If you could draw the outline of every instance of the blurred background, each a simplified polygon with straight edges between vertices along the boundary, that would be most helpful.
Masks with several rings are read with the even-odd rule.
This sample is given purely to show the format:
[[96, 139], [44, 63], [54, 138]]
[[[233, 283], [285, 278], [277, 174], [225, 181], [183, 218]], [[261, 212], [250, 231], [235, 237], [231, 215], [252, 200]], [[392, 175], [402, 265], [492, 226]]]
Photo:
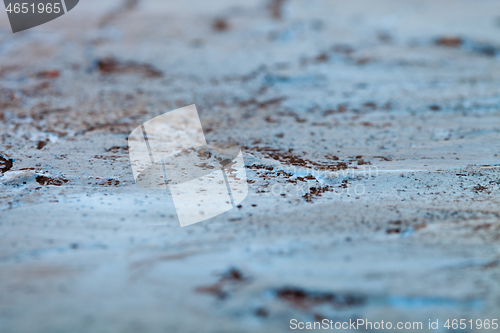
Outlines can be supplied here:
[[[497, 319], [500, 312], [500, 2], [493, 0], [352, 0], [258, 0], [236, 1], [82, 0], [71, 12], [36, 28], [12, 34], [6, 12], [0, 12], [0, 332], [289, 332], [291, 319], [306, 321], [365, 319], [373, 321], [421, 321], [425, 332], [429, 321], [440, 320], [440, 331], [446, 319]], [[180, 228], [171, 199], [165, 192], [140, 189], [134, 184], [126, 140], [131, 130], [157, 115], [196, 103], [207, 140], [237, 143], [244, 150], [250, 194], [239, 208], [193, 226]], [[485, 329], [474, 326], [463, 331], [474, 332]], [[368, 174], [362, 172], [366, 166], [376, 171]]]

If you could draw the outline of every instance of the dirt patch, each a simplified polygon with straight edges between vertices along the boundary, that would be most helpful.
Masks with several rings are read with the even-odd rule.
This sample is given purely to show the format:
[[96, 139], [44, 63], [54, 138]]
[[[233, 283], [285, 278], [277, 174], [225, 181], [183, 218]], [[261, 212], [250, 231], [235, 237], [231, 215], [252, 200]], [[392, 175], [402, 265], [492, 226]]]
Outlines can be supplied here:
[[151, 65], [147, 64], [142, 64], [130, 61], [126, 62], [121, 62], [114, 58], [104, 58], [97, 61], [97, 66], [100, 72], [104, 74], [132, 74], [141, 75], [147, 78], [158, 78], [163, 76], [163, 73]]
[[271, 0], [271, 1], [268, 7], [272, 18], [279, 20], [283, 18], [283, 8], [287, 0]]
[[36, 181], [41, 185], [48, 185], [61, 186], [66, 183], [68, 182], [68, 180], [61, 178], [52, 178], [47, 176], [39, 175], [37, 176], [36, 177]]
[[[473, 187], [472, 191], [476, 193], [480, 193], [488, 190], [489, 189], [485, 186], [479, 185]], [[488, 193], [490, 193], [489, 191]]]
[[106, 152], [117, 153], [128, 153], [129, 149], [129, 147], [127, 146], [114, 146], [105, 150]]
[[317, 186], [313, 187], [310, 187], [309, 189], [309, 193], [305, 194], [302, 198], [306, 200], [308, 202], [313, 202], [312, 198], [321, 196], [322, 194], [326, 192], [333, 191], [333, 187], [331, 186]]
[[392, 158], [388, 157], [380, 156], [374, 156], [374, 158], [378, 158], [385, 161], [392, 161]]
[[238, 269], [233, 267], [224, 272], [221, 276], [218, 282], [213, 285], [198, 287], [194, 290], [199, 293], [207, 293], [212, 295], [221, 300], [226, 299], [234, 287], [240, 285], [241, 283], [248, 282], [249, 279], [243, 275], [243, 273]]
[[437, 38], [435, 42], [436, 45], [450, 47], [460, 47], [463, 43], [463, 39], [457, 36], [443, 36], [438, 38]]
[[247, 108], [251, 110], [253, 110], [265, 108], [278, 105], [283, 101], [286, 99], [282, 97], [278, 97], [280, 98], [273, 98], [268, 100], [262, 101], [258, 101], [257, 99], [253, 98], [249, 100], [244, 100], [239, 102], [238, 105], [243, 108]]
[[42, 140], [44, 141], [38, 141], [36, 149], [40, 150], [44, 148], [47, 145], [48, 141], [46, 140]]
[[99, 185], [104, 186], [118, 186], [120, 185], [120, 181], [116, 179], [108, 179], [105, 181], [100, 183]]
[[[320, 170], [327, 171], [335, 171], [344, 170], [348, 168], [348, 164], [351, 164], [352, 161], [345, 162], [329, 163], [328, 164], [315, 162], [301, 157], [294, 153], [294, 150], [290, 148], [286, 152], [281, 149], [266, 146], [264, 147], [244, 147], [245, 149], [250, 150], [256, 151], [260, 153], [266, 157], [271, 158], [280, 162], [287, 165], [301, 167], [316, 167]], [[364, 164], [369, 164], [369, 162], [364, 162]]]
[[230, 29], [230, 26], [227, 20], [222, 18], [217, 18], [219, 19], [215, 19], [212, 25], [213, 30], [218, 32], [222, 32], [226, 31]]
[[2, 155], [0, 155], [0, 172], [3, 173], [4, 173], [8, 171], [13, 167], [13, 163], [14, 161], [13, 159], [9, 159], [5, 157]]
[[37, 78], [46, 79], [54, 79], [60, 77], [60, 71], [58, 70], [45, 70], [37, 73], [36, 72], [36, 76]]
[[107, 160], [116, 161], [118, 159], [127, 158], [127, 156], [126, 155], [120, 156], [113, 155], [113, 156], [100, 155], [96, 155], [95, 154], [94, 159], [98, 159]]
[[463, 37], [455, 36], [444, 36], [435, 40], [435, 44], [439, 46], [460, 48], [469, 51], [486, 56], [494, 57], [500, 54], [500, 49], [498, 45], [494, 45], [489, 43], [482, 42], [478, 42], [474, 40]]
[[336, 309], [342, 309], [363, 306], [367, 301], [365, 296], [350, 293], [344, 294], [338, 294], [330, 292], [325, 292], [311, 291], [295, 287], [285, 287], [274, 290], [276, 297], [294, 307], [306, 310], [319, 305], [328, 304], [332, 306]]
[[348, 111], [349, 109], [348, 105], [346, 104], [341, 104], [336, 108], [330, 109], [323, 112], [323, 116], [327, 116], [333, 114], [340, 113], [344, 113]]
[[128, 134], [133, 130], [135, 125], [134, 124], [124, 123], [120, 122], [123, 120], [116, 120], [118, 121], [91, 126], [83, 130], [77, 132], [76, 134], [79, 135], [85, 134], [89, 132], [96, 131], [102, 131], [106, 130], [108, 133], [121, 134]]

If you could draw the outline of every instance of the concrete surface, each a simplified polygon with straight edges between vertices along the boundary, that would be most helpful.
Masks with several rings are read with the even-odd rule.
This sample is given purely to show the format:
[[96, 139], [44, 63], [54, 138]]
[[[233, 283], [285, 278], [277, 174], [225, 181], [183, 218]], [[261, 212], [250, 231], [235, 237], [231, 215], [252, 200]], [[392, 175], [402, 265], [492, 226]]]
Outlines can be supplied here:
[[[365, 319], [376, 321], [422, 321], [426, 332], [429, 319], [443, 323], [448, 319], [500, 319], [500, 1], [433, 0], [381, 1], [359, 0], [219, 1], [83, 0], [70, 13], [50, 23], [22, 33], [12, 34], [4, 11], [0, 16], [0, 231], [0, 332], [288, 332], [292, 318], [302, 321]], [[158, 114], [196, 103], [208, 141], [235, 142], [243, 148], [251, 193], [239, 208], [190, 227], [180, 228], [171, 199], [162, 191], [140, 189], [134, 183], [125, 140], [132, 129]]]

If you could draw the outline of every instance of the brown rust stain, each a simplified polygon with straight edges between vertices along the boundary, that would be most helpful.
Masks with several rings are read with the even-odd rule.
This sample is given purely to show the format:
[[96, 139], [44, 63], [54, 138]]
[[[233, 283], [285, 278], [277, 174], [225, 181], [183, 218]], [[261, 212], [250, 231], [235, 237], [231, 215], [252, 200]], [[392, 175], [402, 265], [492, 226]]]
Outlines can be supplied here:
[[97, 61], [97, 66], [100, 72], [104, 74], [134, 74], [141, 75], [147, 78], [159, 78], [163, 76], [163, 73], [151, 65], [149, 64], [143, 64], [130, 61], [125, 62], [121, 62], [114, 58], [104, 58]]
[[329, 292], [323, 292], [311, 291], [295, 287], [283, 287], [275, 290], [276, 296], [279, 299], [289, 304], [294, 307], [304, 310], [308, 310], [315, 306], [326, 304], [332, 306], [337, 309], [342, 309], [363, 306], [366, 302], [366, 297], [362, 295], [348, 293], [344, 294], [340, 294]]

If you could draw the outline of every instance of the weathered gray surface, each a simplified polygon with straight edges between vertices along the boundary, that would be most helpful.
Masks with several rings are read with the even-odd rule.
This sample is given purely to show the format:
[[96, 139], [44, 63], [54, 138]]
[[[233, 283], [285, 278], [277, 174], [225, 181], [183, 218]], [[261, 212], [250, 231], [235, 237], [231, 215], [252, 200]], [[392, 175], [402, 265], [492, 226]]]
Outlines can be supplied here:
[[[285, 1], [282, 6], [261, 1], [83, 1], [68, 15], [36, 29], [12, 35], [3, 12], [0, 28], [0, 153], [16, 161], [0, 180], [0, 332], [288, 332], [289, 320], [369, 318], [374, 321], [423, 321], [425, 326], [429, 319], [492, 319], [500, 313], [500, 50], [500, 1]], [[154, 116], [196, 102], [208, 140], [238, 142], [244, 149], [251, 192], [241, 208], [188, 228], [180, 228], [170, 199], [162, 192], [135, 187], [124, 140], [132, 129]], [[378, 174], [330, 174], [338, 168], [361, 172], [368, 161]], [[325, 192], [308, 200], [302, 198], [305, 181]], [[461, 36], [461, 46], [436, 45], [435, 40], [444, 36]], [[280, 185], [292, 191], [284, 196], [269, 194]], [[298, 181], [315, 169], [313, 178]], [[451, 37], [440, 44], [458, 44]]]

